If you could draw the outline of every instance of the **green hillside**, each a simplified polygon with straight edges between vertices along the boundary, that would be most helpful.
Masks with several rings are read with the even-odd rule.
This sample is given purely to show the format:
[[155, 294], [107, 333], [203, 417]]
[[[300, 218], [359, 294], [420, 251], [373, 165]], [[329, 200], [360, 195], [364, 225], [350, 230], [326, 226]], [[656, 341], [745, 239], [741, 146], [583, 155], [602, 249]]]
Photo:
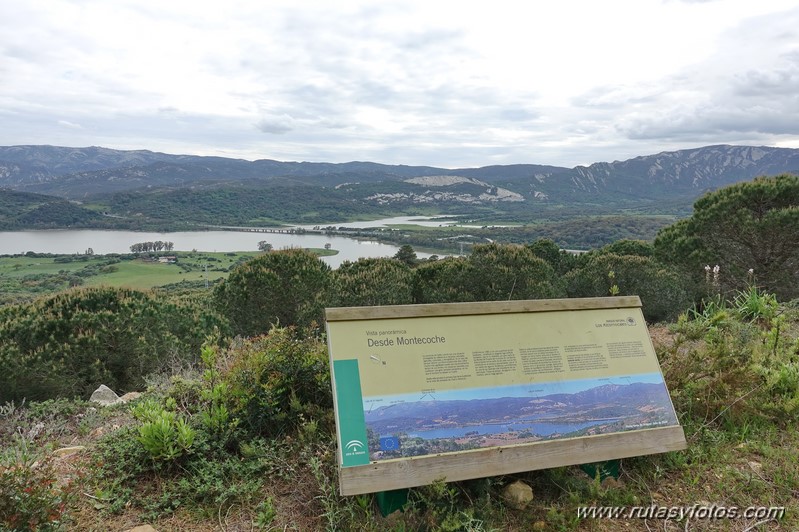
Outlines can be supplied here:
[[99, 220], [101, 215], [66, 200], [37, 194], [0, 190], [0, 230], [31, 229], [46, 229], [90, 226]]

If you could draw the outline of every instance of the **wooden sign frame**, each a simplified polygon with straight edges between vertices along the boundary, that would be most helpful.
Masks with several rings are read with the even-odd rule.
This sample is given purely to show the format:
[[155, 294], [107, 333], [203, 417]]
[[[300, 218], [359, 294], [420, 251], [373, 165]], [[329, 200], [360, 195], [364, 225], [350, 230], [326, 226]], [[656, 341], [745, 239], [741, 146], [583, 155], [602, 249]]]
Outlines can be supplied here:
[[[642, 314], [638, 296], [339, 308], [325, 309], [338, 444], [340, 494], [352, 495], [426, 485], [440, 479], [455, 481], [686, 449], [685, 435], [676, 418]], [[598, 420], [580, 412], [582, 423], [593, 426], [563, 435], [533, 436], [528, 444], [512, 438], [509, 445], [491, 443], [493, 435], [452, 436], [453, 442], [474, 441], [487, 442], [484, 447], [414, 456], [394, 457], [382, 447], [377, 452], [366, 436], [368, 417], [377, 415], [365, 409], [365, 401], [377, 405], [381, 414], [398, 404], [428, 406], [430, 402], [389, 401], [406, 385], [415, 391], [418, 383], [429, 383], [423, 394], [434, 388], [444, 395], [497, 389], [501, 399], [506, 389], [530, 388], [530, 393], [552, 386], [576, 391], [585, 381], [600, 391], [634, 391], [623, 383], [657, 392], [651, 404], [642, 406], [638, 414]], [[541, 369], [534, 345], [540, 339], [551, 345], [545, 353], [560, 353], [560, 366]], [[485, 364], [485, 353], [498, 353], [497, 364]], [[531, 403], [546, 403], [552, 395], [529, 398]], [[385, 439], [389, 448], [399, 444], [399, 438]], [[485, 345], [501, 344], [498, 351], [485, 351]], [[348, 424], [361, 431], [352, 437]], [[588, 404], [598, 412], [605, 404]], [[482, 350], [464, 354], [473, 345]], [[455, 388], [437, 388], [448, 381]], [[448, 353], [451, 344], [458, 353]], [[578, 346], [563, 342], [581, 342]]]

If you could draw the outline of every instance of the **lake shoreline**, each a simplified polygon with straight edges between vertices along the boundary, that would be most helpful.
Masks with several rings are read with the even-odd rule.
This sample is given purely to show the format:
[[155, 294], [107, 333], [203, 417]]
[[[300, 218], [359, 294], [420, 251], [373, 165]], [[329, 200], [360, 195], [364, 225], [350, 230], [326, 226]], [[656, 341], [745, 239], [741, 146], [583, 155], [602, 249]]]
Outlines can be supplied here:
[[[164, 241], [174, 243], [173, 251], [222, 252], [237, 252], [258, 251], [261, 240], [267, 242], [276, 250], [294, 247], [323, 249], [328, 248], [338, 250], [338, 254], [321, 258], [334, 269], [346, 261], [354, 262], [361, 258], [393, 257], [402, 246], [378, 241], [363, 235], [344, 236], [337, 234], [283, 232], [273, 233], [249, 231], [194, 231], [166, 232], [71, 229], [51, 229], [46, 230], [12, 231], [0, 232], [0, 255], [13, 256], [24, 255], [29, 252], [59, 255], [84, 255], [91, 251], [93, 255], [129, 254], [134, 243]], [[421, 259], [436, 253], [417, 252]]]

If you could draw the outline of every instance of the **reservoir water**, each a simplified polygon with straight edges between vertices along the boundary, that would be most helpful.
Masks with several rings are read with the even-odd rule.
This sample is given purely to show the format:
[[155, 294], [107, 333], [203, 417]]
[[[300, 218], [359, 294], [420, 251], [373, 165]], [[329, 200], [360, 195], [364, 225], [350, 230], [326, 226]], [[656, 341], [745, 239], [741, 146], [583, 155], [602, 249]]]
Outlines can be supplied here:
[[[141, 242], [154, 241], [166, 241], [174, 243], [174, 251], [204, 251], [208, 252], [257, 251], [259, 241], [267, 241], [275, 250], [291, 247], [324, 248], [327, 243], [339, 254], [321, 258], [332, 267], [338, 267], [344, 260], [354, 261], [362, 257], [391, 257], [398, 251], [399, 246], [366, 240], [358, 240], [342, 236], [331, 236], [315, 234], [291, 234], [232, 231], [147, 232], [104, 230], [32, 230], [26, 231], [0, 232], [0, 255], [24, 254], [29, 251], [40, 253], [67, 254], [85, 253], [90, 247], [95, 254], [129, 253], [131, 245]], [[370, 227], [383, 226], [387, 223], [416, 223], [414, 217], [405, 217], [365, 222], [353, 222], [359, 226]], [[417, 256], [424, 258], [431, 255], [417, 251]], [[330, 225], [357, 227], [353, 225], [342, 223]]]
[[445, 438], [459, 438], [470, 434], [477, 435], [486, 435], [504, 433], [511, 431], [520, 432], [528, 431], [536, 435], [546, 437], [555, 434], [566, 434], [593, 426], [604, 424], [614, 420], [596, 420], [590, 421], [560, 423], [556, 422], [534, 421], [524, 423], [502, 424], [491, 424], [423, 430], [408, 432], [408, 437], [419, 437], [424, 439]]

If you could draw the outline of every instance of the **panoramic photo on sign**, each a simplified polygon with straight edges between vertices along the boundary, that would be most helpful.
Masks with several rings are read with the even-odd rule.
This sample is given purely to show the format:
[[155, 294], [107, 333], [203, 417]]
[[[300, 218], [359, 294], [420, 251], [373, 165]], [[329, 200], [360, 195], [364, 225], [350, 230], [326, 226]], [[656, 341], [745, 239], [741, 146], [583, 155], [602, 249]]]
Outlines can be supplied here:
[[[434, 305], [443, 315], [429, 315], [430, 306], [410, 306], [391, 317], [364, 314], [363, 309], [328, 309], [328, 333], [340, 448], [340, 466], [346, 468], [414, 457], [437, 456], [502, 446], [512, 446], [665, 427], [678, 427], [678, 422], [639, 307], [525, 312], [514, 301], [501, 304], [511, 311], [491, 313], [496, 304]], [[463, 312], [467, 314], [447, 315], [448, 311]]]

